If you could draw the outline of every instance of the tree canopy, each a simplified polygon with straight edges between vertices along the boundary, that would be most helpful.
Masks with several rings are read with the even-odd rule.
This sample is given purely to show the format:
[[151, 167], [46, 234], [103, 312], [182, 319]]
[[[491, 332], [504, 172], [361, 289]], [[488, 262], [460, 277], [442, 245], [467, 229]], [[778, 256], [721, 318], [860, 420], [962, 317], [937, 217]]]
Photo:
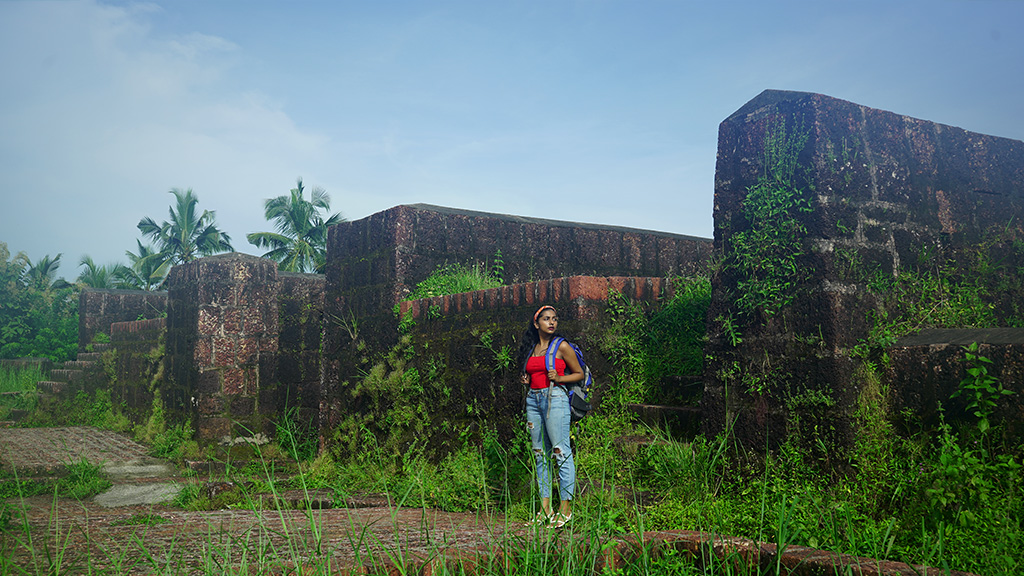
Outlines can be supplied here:
[[185, 263], [200, 257], [233, 250], [229, 235], [217, 228], [215, 212], [209, 211], [197, 212], [198, 199], [191, 189], [183, 190], [175, 188], [169, 192], [175, 196], [176, 203], [169, 208], [170, 219], [159, 224], [149, 217], [142, 218], [137, 226], [144, 236], [154, 240], [160, 253], [173, 264]]
[[78, 300], [77, 289], [61, 279], [53, 279], [59, 265], [60, 255], [52, 259], [49, 254], [33, 264], [22, 252], [12, 258], [6, 243], [0, 242], [0, 357], [6, 358], [29, 357], [46, 357], [58, 362], [74, 358], [77, 351], [78, 323]]
[[251, 244], [269, 250], [262, 255], [277, 262], [280, 270], [295, 272], [322, 272], [326, 263], [327, 230], [331, 226], [345, 220], [339, 213], [324, 217], [330, 210], [330, 199], [326, 191], [319, 187], [314, 187], [310, 193], [310, 200], [305, 198], [303, 182], [299, 177], [296, 188], [290, 189], [290, 194], [265, 200], [265, 219], [274, 223], [276, 232], [262, 232], [250, 233], [246, 237]]

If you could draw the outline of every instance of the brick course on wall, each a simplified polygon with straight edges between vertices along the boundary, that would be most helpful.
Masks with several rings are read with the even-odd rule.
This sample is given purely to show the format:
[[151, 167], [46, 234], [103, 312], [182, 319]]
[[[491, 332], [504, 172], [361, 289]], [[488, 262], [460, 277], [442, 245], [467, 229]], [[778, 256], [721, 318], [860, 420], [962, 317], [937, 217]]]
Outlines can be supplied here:
[[[856, 377], [858, 363], [850, 350], [868, 336], [872, 316], [882, 305], [866, 287], [874, 275], [891, 278], [899, 271], [910, 270], [930, 253], [952, 263], [977, 248], [977, 241], [992, 229], [1021, 231], [1024, 200], [1024, 144], [869, 108], [818, 94], [767, 90], [720, 124], [715, 193], [715, 249], [723, 261], [713, 279], [708, 370], [703, 404], [705, 431], [715, 434], [731, 423], [740, 438], [752, 446], [777, 446], [787, 435], [787, 399], [820, 392], [836, 403], [821, 420], [824, 442], [849, 445], [852, 441], [851, 413], [862, 383]], [[795, 300], [775, 316], [741, 318], [736, 311], [742, 277], [729, 266], [734, 235], [750, 228], [743, 205], [762, 170], [766, 132], [782, 120], [790, 132], [807, 131], [806, 145], [798, 151], [796, 180], [812, 210], [796, 213], [803, 230], [798, 239], [803, 253], [796, 258], [797, 284], [788, 289]], [[729, 333], [743, 333], [739, 347], [730, 342]]]

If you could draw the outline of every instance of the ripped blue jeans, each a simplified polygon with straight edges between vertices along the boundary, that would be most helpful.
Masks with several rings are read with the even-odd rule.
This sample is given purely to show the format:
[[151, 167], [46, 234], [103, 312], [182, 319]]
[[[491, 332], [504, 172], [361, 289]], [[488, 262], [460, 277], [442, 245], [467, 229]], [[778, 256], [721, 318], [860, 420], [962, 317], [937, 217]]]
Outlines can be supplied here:
[[562, 386], [554, 386], [549, 393], [549, 389], [531, 390], [527, 393], [526, 408], [526, 418], [536, 462], [536, 474], [541, 498], [551, 498], [551, 472], [553, 455], [559, 481], [559, 492], [561, 501], [568, 501], [573, 498], [576, 478], [575, 466], [570, 444], [570, 427], [571, 417], [567, 393]]

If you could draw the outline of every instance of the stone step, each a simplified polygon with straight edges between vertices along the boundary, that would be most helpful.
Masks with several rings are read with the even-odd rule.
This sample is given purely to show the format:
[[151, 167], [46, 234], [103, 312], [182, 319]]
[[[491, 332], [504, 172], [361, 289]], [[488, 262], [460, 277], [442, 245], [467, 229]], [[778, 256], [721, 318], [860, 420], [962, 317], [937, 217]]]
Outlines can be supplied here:
[[101, 360], [103, 355], [102, 352], [97, 352], [86, 352], [78, 353], [76, 359], [77, 361], [96, 362]]
[[60, 382], [73, 383], [79, 381], [83, 373], [83, 370], [73, 369], [55, 369], [50, 372], [51, 381]]
[[[110, 343], [93, 343], [91, 348], [94, 353], [101, 353], [105, 351], [109, 350], [113, 347]], [[88, 354], [88, 352], [85, 353]], [[81, 356], [81, 354], [78, 355]]]
[[8, 391], [0, 393], [0, 397], [9, 398], [14, 398], [21, 397], [25, 391], [21, 390], [14, 390], [12, 391]]
[[664, 430], [667, 429], [675, 438], [691, 438], [699, 434], [701, 412], [699, 407], [689, 406], [672, 406], [641, 404], [627, 404], [626, 408], [641, 421], [653, 428]]
[[19, 409], [11, 409], [8, 414], [9, 420], [15, 423], [20, 421], [24, 419], [29, 414], [29, 410]]
[[69, 387], [69, 383], [57, 381], [40, 381], [36, 383], [36, 387], [39, 392], [43, 394], [58, 395], [65, 391]]
[[83, 370], [93, 365], [95, 362], [85, 361], [79, 361], [67, 361], [63, 363], [64, 369], [79, 370]]

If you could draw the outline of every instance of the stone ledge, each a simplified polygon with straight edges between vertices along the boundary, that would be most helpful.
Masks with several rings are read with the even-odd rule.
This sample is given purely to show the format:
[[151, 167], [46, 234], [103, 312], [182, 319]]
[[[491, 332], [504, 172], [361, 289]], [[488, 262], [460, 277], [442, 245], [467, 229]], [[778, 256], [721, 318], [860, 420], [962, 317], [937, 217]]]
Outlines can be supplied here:
[[898, 340], [893, 347], [905, 347], [942, 345], [965, 346], [975, 342], [980, 344], [999, 345], [1005, 345], [1024, 344], [1024, 328], [1007, 328], [960, 329], [932, 329], [924, 330], [915, 335], [907, 336]]

